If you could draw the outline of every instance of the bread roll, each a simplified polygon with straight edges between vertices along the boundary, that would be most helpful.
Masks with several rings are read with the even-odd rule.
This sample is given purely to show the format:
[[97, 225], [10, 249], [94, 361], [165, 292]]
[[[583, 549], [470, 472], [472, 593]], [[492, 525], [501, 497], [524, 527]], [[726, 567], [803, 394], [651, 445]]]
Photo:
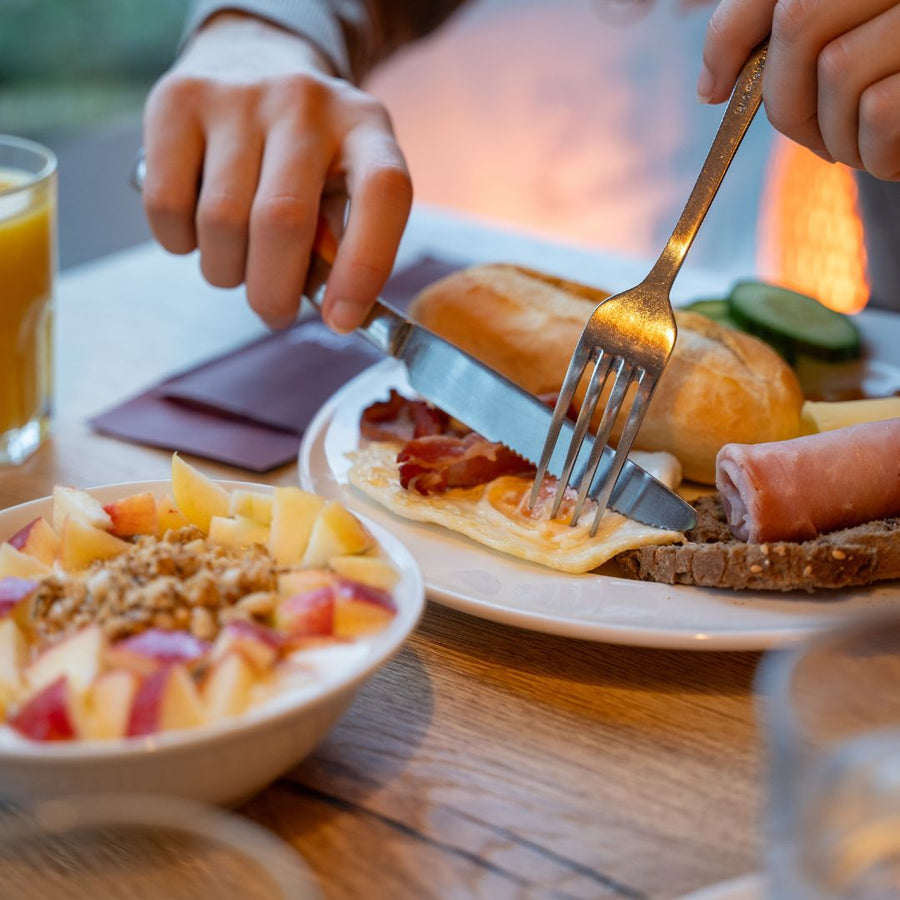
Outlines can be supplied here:
[[[800, 435], [801, 388], [793, 371], [769, 346], [751, 336], [716, 323], [699, 314], [679, 311], [677, 343], [634, 444], [637, 449], [670, 451], [681, 460], [685, 478], [707, 484], [715, 483], [715, 456], [725, 443], [753, 443], [786, 439]], [[535, 394], [557, 392], [585, 323], [595, 306], [609, 295], [605, 292], [517, 266], [494, 264], [473, 267], [450, 275], [426, 288], [414, 300], [409, 311], [417, 320]], [[584, 393], [584, 383], [576, 395], [576, 407]]]

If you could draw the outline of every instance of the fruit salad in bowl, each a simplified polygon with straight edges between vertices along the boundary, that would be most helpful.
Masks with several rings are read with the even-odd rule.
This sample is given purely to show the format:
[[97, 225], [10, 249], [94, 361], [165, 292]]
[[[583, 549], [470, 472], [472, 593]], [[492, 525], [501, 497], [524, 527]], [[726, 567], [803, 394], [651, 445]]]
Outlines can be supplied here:
[[147, 482], [90, 489], [59, 485], [50, 497], [0, 512], [0, 733], [0, 796], [48, 796], [63, 790], [122, 789], [156, 790], [225, 803], [248, 795], [307, 754], [347, 706], [361, 682], [393, 654], [415, 626], [424, 602], [421, 575], [405, 548], [388, 533], [348, 512], [343, 506], [297, 488], [216, 482], [175, 454], [171, 482]]

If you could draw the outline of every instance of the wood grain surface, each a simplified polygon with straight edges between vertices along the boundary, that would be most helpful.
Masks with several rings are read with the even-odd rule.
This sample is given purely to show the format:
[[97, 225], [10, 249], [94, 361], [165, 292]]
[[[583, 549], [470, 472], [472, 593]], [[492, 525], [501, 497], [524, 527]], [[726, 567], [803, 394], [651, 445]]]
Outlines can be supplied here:
[[[761, 757], [751, 686], [758, 654], [676, 652], [611, 646], [539, 634], [484, 621], [431, 603], [419, 628], [401, 653], [368, 682], [338, 726], [305, 762], [244, 806], [242, 812], [290, 841], [315, 870], [326, 898], [672, 898], [759, 867]], [[85, 426], [85, 418], [169, 373], [260, 333], [239, 292], [216, 292], [202, 284], [193, 261], [171, 259], [149, 245], [66, 274], [59, 289], [58, 419], [54, 435], [23, 467], [0, 470], [0, 507], [46, 495], [59, 482], [83, 486], [168, 476], [170, 453], [100, 437]], [[248, 481], [249, 473], [200, 461], [205, 472]], [[296, 483], [296, 466], [287, 466], [257, 481]], [[496, 258], [508, 258], [509, 237], [494, 248]], [[446, 233], [463, 233], [450, 222], [437, 220]], [[428, 218], [419, 233], [438, 227]], [[482, 255], [494, 256], [480, 240]], [[534, 253], [524, 241], [522, 255]]]

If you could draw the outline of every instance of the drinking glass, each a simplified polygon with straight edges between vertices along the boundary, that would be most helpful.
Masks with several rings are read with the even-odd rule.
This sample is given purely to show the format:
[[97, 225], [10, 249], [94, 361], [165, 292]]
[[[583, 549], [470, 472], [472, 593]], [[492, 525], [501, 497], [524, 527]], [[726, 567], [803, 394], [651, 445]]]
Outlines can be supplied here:
[[884, 900], [900, 898], [900, 611], [874, 615], [822, 633], [795, 650], [775, 652], [764, 658], [757, 681], [768, 754], [768, 809], [765, 834], [767, 893], [772, 900]]
[[34, 142], [0, 134], [0, 465], [22, 463], [39, 445], [49, 430], [52, 401], [52, 343], [53, 303], [56, 260], [56, 158], [50, 150]]

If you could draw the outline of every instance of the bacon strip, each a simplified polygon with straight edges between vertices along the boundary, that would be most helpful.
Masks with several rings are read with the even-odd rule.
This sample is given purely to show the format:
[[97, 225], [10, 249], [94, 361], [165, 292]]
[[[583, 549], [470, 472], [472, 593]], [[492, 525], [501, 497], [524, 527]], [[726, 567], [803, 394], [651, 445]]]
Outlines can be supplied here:
[[[451, 419], [448, 414], [424, 401], [408, 399], [392, 388], [388, 400], [373, 403], [363, 411], [360, 423], [361, 434], [368, 440], [405, 442], [398, 456], [401, 486], [423, 494], [442, 493], [451, 487], [474, 487], [505, 475], [534, 475], [535, 467], [502, 444], [490, 442]], [[552, 409], [556, 402], [557, 394], [545, 394], [538, 398]]]
[[401, 485], [408, 490], [414, 490], [423, 495], [443, 492], [453, 487], [472, 487], [487, 483], [502, 475], [533, 475], [535, 470], [531, 464], [502, 444], [490, 442], [475, 433], [471, 433], [463, 437], [444, 435], [429, 436], [411, 441], [404, 446], [397, 457]]
[[360, 423], [360, 429], [363, 436], [371, 440], [388, 441], [408, 441], [426, 436], [444, 434], [451, 430], [450, 418], [445, 412], [423, 401], [406, 398], [392, 388], [388, 400], [373, 403], [363, 411]]
[[800, 541], [811, 539], [820, 534], [900, 514], [900, 418], [842, 428], [785, 441], [750, 445], [728, 444], [718, 452], [716, 485], [721, 495], [732, 532], [740, 540], [756, 543], [781, 540]]

